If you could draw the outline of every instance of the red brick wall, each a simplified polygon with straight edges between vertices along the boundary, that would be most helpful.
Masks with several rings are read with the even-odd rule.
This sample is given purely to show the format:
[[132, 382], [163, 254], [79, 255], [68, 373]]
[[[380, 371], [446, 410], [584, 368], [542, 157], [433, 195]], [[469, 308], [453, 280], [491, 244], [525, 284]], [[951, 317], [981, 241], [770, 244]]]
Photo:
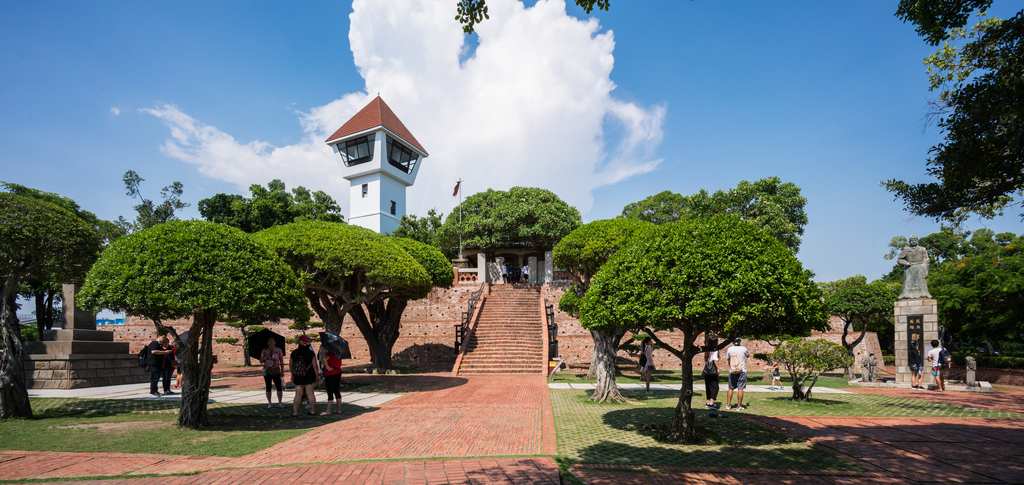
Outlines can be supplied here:
[[[410, 302], [404, 313], [400, 335], [393, 349], [395, 364], [436, 363], [453, 362], [454, 328], [466, 308], [469, 295], [479, 287], [475, 285], [460, 285], [450, 290], [434, 290], [426, 299]], [[155, 338], [156, 334], [152, 321], [130, 316], [124, 326], [109, 326], [104, 329], [113, 329], [115, 341], [128, 341], [131, 345], [131, 352], [135, 353]], [[341, 332], [342, 337], [349, 341], [353, 359], [352, 364], [369, 363], [368, 350], [364, 340], [351, 318], [346, 317]], [[243, 362], [241, 347], [228, 344], [214, 343], [214, 350], [219, 362], [237, 365]], [[269, 323], [264, 325], [275, 332], [290, 337], [301, 333], [287, 328], [292, 321], [283, 321], [279, 323]], [[240, 338], [240, 331], [219, 323], [214, 328], [214, 338], [231, 337]], [[165, 322], [180, 332], [187, 330], [192, 322], [187, 320]]]
[[[546, 304], [554, 304], [555, 312], [555, 321], [558, 326], [559, 358], [566, 357], [569, 365], [591, 362], [593, 343], [590, 333], [580, 325], [578, 320], [559, 310], [557, 303], [568, 287], [569, 283], [552, 283], [544, 285], [542, 292]], [[859, 372], [859, 360], [865, 351], [872, 352], [881, 358], [881, 353], [876, 334], [870, 331], [855, 349], [856, 368]], [[667, 351], [656, 351], [654, 353], [654, 364], [660, 368], [677, 368], [681, 365], [678, 358]], [[824, 338], [840, 344], [842, 330], [842, 321], [832, 316], [832, 330], [828, 332], [814, 332], [811, 338]], [[753, 340], [743, 342], [751, 354], [773, 352], [773, 347], [765, 341]], [[658, 334], [659, 338], [674, 346], [681, 345], [682, 337], [681, 332], [666, 332]], [[762, 370], [767, 362], [753, 358], [747, 361], [748, 370]], [[636, 362], [636, 358], [624, 352], [619, 352], [619, 363]], [[703, 365], [703, 355], [699, 355], [693, 362], [694, 369], [700, 369]], [[697, 344], [702, 345], [704, 337], [698, 337]], [[632, 336], [628, 333], [624, 340]]]

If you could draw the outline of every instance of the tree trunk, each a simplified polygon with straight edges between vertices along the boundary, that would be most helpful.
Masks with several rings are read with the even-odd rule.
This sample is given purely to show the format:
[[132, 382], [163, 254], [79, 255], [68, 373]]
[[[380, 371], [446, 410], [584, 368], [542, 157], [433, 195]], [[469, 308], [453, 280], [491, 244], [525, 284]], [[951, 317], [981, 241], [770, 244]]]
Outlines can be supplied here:
[[598, 367], [599, 355], [598, 342], [600, 339], [598, 332], [594, 331], [591, 331], [592, 337], [595, 344], [593, 350], [592, 357], [589, 362], [588, 373], [585, 379], [598, 379], [598, 373], [599, 375]]
[[40, 286], [33, 289], [33, 296], [35, 308], [37, 333], [36, 339], [39, 341], [43, 340], [44, 331], [46, 330], [46, 318], [49, 314], [45, 298], [46, 291]]
[[[208, 424], [209, 420], [207, 409], [212, 369], [212, 341], [213, 327], [217, 316], [216, 312], [209, 310], [204, 310], [193, 315], [193, 322], [189, 331], [189, 340], [185, 350], [181, 355], [182, 361], [180, 365], [183, 376], [183, 383], [181, 403], [179, 411], [178, 425], [185, 428], [198, 429]], [[180, 345], [180, 341], [174, 332], [176, 342]], [[159, 332], [162, 326], [157, 322], [157, 328]], [[202, 355], [198, 354], [201, 343]]]
[[595, 390], [589, 401], [604, 402], [622, 402], [626, 400], [618, 390], [615, 378], [616, 369], [615, 364], [619, 342], [625, 334], [625, 330], [618, 330], [611, 334], [595, 331], [591, 332], [594, 338], [595, 348], [594, 358], [590, 365], [591, 372], [596, 374], [597, 381]]
[[684, 341], [681, 356], [682, 386], [678, 402], [666, 437], [669, 441], [692, 444], [697, 443], [698, 439], [694, 423], [695, 416], [691, 405], [693, 393], [693, 370], [692, 359], [695, 354], [696, 349], [693, 344], [696, 338], [692, 324], [685, 324], [680, 327], [684, 334]]
[[802, 382], [798, 382], [794, 381], [791, 386], [792, 392], [792, 399], [795, 401], [808, 401], [811, 397], [811, 392], [810, 388], [805, 391], [803, 387]]
[[249, 353], [249, 345], [248, 336], [245, 330], [243, 328], [243, 334], [242, 347], [244, 360], [243, 367], [252, 367], [251, 360]]
[[321, 290], [305, 289], [305, 295], [314, 311], [324, 324], [324, 332], [340, 333], [344, 320], [345, 315], [349, 310], [347, 306], [340, 302], [325, 291]]
[[17, 322], [15, 311], [17, 284], [19, 276], [16, 271], [12, 271], [7, 277], [0, 293], [0, 329], [2, 333], [4, 347], [0, 364], [0, 422], [14, 417], [33, 418], [33, 414], [27, 391], [24, 375], [23, 354], [23, 343], [21, 339], [19, 326]]
[[[847, 336], [850, 330], [856, 332], [853, 326], [853, 318], [848, 321], [844, 321], [843, 332], [841, 338], [841, 343], [848, 352], [851, 357], [854, 357], [854, 350], [859, 343], [863, 340], [866, 333], [867, 326], [867, 322], [862, 322], [862, 328], [858, 337], [858, 338], [851, 342], [847, 342]], [[844, 378], [848, 380], [852, 380], [856, 378], [855, 372], [855, 358], [853, 363], [844, 370]]]
[[376, 301], [365, 305], [365, 311], [362, 305], [353, 306], [348, 313], [353, 319], [367, 343], [373, 368], [388, 370], [394, 368], [392, 361], [392, 348], [399, 335], [402, 314], [408, 303], [408, 300], [397, 298], [390, 298], [384, 301]]

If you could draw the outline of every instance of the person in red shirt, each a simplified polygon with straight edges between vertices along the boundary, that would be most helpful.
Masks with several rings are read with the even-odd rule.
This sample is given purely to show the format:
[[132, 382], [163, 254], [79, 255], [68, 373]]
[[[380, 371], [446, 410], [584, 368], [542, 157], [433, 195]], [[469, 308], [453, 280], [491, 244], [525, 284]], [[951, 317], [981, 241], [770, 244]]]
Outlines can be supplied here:
[[323, 361], [325, 385], [328, 395], [328, 403], [327, 410], [320, 414], [326, 416], [332, 414], [332, 403], [336, 401], [336, 409], [335, 413], [340, 413], [342, 400], [340, 393], [340, 384], [342, 360], [337, 357], [328, 350], [324, 349], [324, 355]]

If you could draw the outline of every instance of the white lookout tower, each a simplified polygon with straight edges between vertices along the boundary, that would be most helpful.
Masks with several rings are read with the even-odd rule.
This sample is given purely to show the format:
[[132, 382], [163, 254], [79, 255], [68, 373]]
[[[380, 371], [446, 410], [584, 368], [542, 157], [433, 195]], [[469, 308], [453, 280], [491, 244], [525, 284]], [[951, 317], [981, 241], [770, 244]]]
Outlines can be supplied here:
[[406, 210], [406, 188], [414, 184], [422, 159], [428, 156], [427, 152], [382, 99], [378, 96], [343, 125], [326, 141], [341, 158], [341, 168], [345, 179], [350, 180], [350, 211], [348, 222], [384, 234], [394, 232]]

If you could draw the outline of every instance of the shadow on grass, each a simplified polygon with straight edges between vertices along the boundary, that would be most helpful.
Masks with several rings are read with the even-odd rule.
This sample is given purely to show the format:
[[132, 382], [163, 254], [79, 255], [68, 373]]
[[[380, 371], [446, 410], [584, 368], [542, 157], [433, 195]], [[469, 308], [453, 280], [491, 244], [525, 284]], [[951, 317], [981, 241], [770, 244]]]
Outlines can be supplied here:
[[[771, 430], [744, 420], [738, 414], [722, 411], [694, 410], [694, 425], [705, 439], [704, 444], [710, 444], [732, 446], [736, 445], [749, 446], [765, 446], [791, 444], [794, 440]], [[637, 407], [610, 411], [601, 416], [603, 423], [614, 429], [649, 436], [660, 440], [662, 433], [656, 430], [670, 426], [675, 409], [667, 407]], [[675, 446], [677, 443], [661, 442], [669, 446]], [[725, 417], [711, 417], [712, 414]]]
[[786, 448], [769, 448], [737, 445], [719, 446], [701, 446], [697, 445], [672, 447], [664, 446], [639, 446], [609, 441], [602, 441], [579, 451], [578, 459], [566, 459], [570, 463], [597, 463], [611, 465], [687, 466], [692, 467], [716, 467], [774, 469], [823, 469], [856, 470], [856, 466], [818, 450], [809, 447], [800, 449]]

